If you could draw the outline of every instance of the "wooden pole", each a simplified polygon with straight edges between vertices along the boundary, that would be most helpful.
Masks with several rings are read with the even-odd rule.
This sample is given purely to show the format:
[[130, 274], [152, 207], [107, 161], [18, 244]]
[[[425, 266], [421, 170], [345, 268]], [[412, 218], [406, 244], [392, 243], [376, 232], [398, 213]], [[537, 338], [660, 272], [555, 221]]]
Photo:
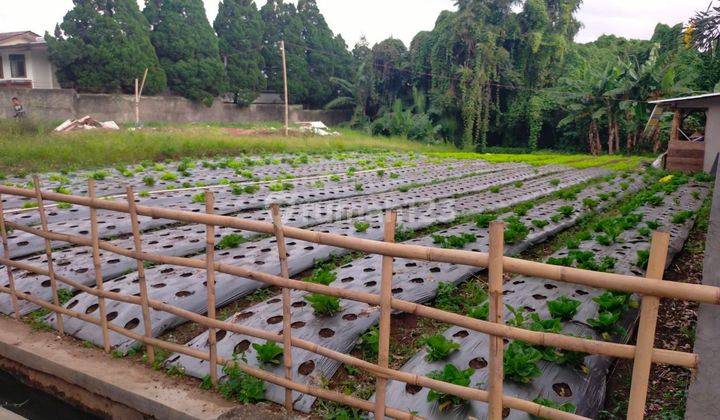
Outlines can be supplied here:
[[[637, 337], [627, 418], [632, 419], [642, 419], [644, 415], [648, 388], [648, 382], [652, 363], [651, 356], [654, 345], [660, 298], [646, 294], [642, 299]], [[662, 279], [665, 269], [670, 237], [668, 233], [655, 231], [653, 234], [646, 276], [653, 279]]]
[[[4, 258], [9, 259], [11, 258], [9, 248], [8, 239], [8, 235], [5, 224], [4, 215], [4, 210], [2, 200], [2, 196], [0, 193], [0, 234], [3, 248]], [[7, 269], [8, 285], [11, 292], [11, 299], [14, 315], [14, 316], [18, 321], [20, 318], [20, 314], [18, 302], [15, 290], [14, 277], [11, 266], [7, 265], [6, 268]]]
[[[282, 287], [283, 313], [283, 359], [285, 371], [285, 379], [293, 381], [292, 360], [292, 336], [291, 303], [290, 289], [286, 287]], [[287, 261], [287, 252], [284, 234], [282, 228], [283, 226], [279, 206], [274, 203], [271, 206], [271, 212], [276, 239], [281, 270], [281, 276], [285, 279], [290, 279]], [[293, 412], [292, 388], [285, 388], [285, 407], [289, 415]]]
[[[45, 251], [47, 260], [48, 274], [50, 280], [53, 303], [57, 306], [61, 306], [59, 300], [56, 277], [55, 275], [52, 252], [52, 245], [50, 239], [45, 239]], [[42, 230], [47, 233], [49, 231], [45, 209], [41, 189], [41, 183], [39, 175], [34, 175], [33, 180]], [[62, 318], [59, 312], [56, 312], [56, 322], [57, 330], [60, 335], [64, 335], [64, 327]]]
[[[207, 310], [208, 318], [212, 319], [216, 319], [215, 273], [214, 267], [215, 235], [215, 227], [212, 225], [206, 225], [206, 265]], [[209, 353], [210, 357], [209, 364], [211, 382], [215, 387], [218, 381], [217, 374], [217, 340], [216, 329], [209, 328], [208, 333]], [[214, 214], [214, 195], [210, 190], [205, 190], [205, 198], [206, 214]]]
[[135, 117], [136, 127], [138, 127], [140, 123], [140, 99], [143, 91], [147, 76], [148, 72], [148, 68], [145, 68], [143, 76], [142, 81], [138, 87], [139, 82], [137, 78], [135, 80]]
[[673, 115], [673, 118], [671, 127], [670, 140], [673, 141], [678, 141], [679, 139], [680, 132], [682, 120], [682, 110], [676, 110]]
[[[137, 214], [134, 194], [132, 186], [128, 186], [126, 190], [132, 229], [134, 241], [135, 253], [134, 257], [137, 263], [137, 273], [143, 319], [144, 335], [148, 338], [152, 338], [152, 330], [150, 314], [148, 302], [149, 299], [142, 252], [142, 247], [141, 236], [139, 226], [138, 214]], [[147, 363], [151, 365], [155, 362], [153, 345], [146, 344]]]
[[[389, 353], [391, 328], [392, 294], [393, 268], [394, 258], [389, 256], [383, 256], [382, 261], [380, 299], [379, 342], [378, 345], [378, 367], [387, 369], [389, 365]], [[387, 379], [377, 376], [376, 384], [375, 419], [384, 419], [386, 412], [386, 397]], [[384, 242], [394, 242], [397, 214], [394, 210], [385, 213], [384, 232]]]
[[[489, 237], [489, 316], [488, 321], [492, 323], [503, 324], [503, 272], [504, 236], [505, 222], [495, 221], [490, 224]], [[488, 416], [489, 420], [501, 420], [503, 408], [503, 362], [504, 345], [502, 336], [491, 335], [489, 343], [489, 366], [488, 377], [489, 383]]]
[[284, 87], [284, 102], [285, 106], [284, 119], [284, 133], [286, 137], [289, 135], [289, 96], [288, 92], [287, 71], [286, 58], [285, 45], [284, 40], [280, 40], [280, 46], [282, 58], [283, 79]]
[[[103, 278], [101, 264], [99, 242], [99, 232], [97, 216], [97, 210], [90, 207], [92, 255], [97, 290], [104, 291]], [[104, 296], [98, 296], [99, 317], [102, 330], [104, 352], [109, 353], [111, 349], [108, 325], [108, 321], [106, 315], [106, 305]], [[88, 192], [89, 196], [92, 200], [96, 199], [95, 181], [90, 177], [88, 180]]]

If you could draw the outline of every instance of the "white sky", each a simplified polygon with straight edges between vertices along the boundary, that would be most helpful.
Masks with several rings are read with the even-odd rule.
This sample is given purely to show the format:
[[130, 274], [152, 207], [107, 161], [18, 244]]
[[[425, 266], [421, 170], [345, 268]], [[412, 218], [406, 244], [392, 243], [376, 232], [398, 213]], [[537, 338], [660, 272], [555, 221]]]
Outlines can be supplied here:
[[[391, 36], [402, 39], [407, 45], [418, 31], [431, 29], [440, 11], [453, 8], [454, 0], [317, 0], [320, 8], [334, 32], [340, 32], [351, 48], [363, 33], [372, 44]], [[687, 21], [698, 10], [707, 8], [711, 0], [585, 0], [577, 16], [584, 25], [576, 40], [580, 42], [590, 42], [605, 33], [609, 33], [630, 38], [649, 39], [657, 22], [673, 24]], [[52, 31], [55, 25], [72, 6], [72, 0], [0, 0], [0, 32], [31, 30], [42, 35], [47, 30]], [[210, 20], [216, 15], [218, 0], [203, 0]], [[265, 0], [255, 0], [263, 5]]]

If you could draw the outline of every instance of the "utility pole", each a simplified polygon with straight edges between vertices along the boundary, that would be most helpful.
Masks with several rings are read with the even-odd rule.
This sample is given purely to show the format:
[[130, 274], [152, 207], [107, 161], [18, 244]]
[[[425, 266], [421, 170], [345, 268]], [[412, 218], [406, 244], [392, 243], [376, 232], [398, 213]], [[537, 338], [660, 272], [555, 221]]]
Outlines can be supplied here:
[[146, 68], [141, 83], [139, 81], [136, 77], [135, 82], [135, 115], [136, 127], [140, 126], [139, 125], [140, 119], [140, 112], [139, 108], [140, 100], [148, 72], [148, 68]]
[[284, 39], [280, 41], [280, 46], [282, 58], [283, 77], [284, 87], [285, 116], [284, 117], [284, 131], [286, 138], [289, 134], [289, 104], [288, 91], [287, 74], [286, 59]]

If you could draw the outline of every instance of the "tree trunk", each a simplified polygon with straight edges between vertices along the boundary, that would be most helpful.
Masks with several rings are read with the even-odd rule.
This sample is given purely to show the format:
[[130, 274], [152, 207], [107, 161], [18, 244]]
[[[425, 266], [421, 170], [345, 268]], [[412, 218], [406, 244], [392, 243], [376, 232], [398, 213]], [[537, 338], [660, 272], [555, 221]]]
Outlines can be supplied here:
[[602, 147], [600, 142], [599, 133], [597, 123], [594, 119], [590, 124], [588, 131], [588, 136], [590, 153], [595, 156], [599, 156]]

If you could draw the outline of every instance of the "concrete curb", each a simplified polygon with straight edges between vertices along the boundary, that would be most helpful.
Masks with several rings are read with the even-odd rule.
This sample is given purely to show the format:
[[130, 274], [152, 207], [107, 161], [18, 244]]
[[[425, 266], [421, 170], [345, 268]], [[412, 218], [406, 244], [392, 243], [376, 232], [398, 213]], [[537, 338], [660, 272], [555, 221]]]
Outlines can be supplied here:
[[[22, 366], [28, 375], [58, 379], [45, 383], [55, 394], [67, 394], [79, 404], [95, 410], [106, 411], [102, 408], [111, 405], [120, 406], [121, 411], [133, 410], [142, 415], [160, 419], [214, 419], [232, 410], [236, 406], [209, 392], [200, 390], [197, 386], [153, 370], [129, 360], [111, 358], [97, 349], [84, 348], [48, 332], [36, 332], [26, 325], [4, 316], [0, 316], [0, 357], [5, 358]], [[109, 404], [97, 404], [97, 398], [109, 400]], [[114, 417], [112, 408], [106, 415]], [[66, 386], [57, 386], [64, 381]]]

